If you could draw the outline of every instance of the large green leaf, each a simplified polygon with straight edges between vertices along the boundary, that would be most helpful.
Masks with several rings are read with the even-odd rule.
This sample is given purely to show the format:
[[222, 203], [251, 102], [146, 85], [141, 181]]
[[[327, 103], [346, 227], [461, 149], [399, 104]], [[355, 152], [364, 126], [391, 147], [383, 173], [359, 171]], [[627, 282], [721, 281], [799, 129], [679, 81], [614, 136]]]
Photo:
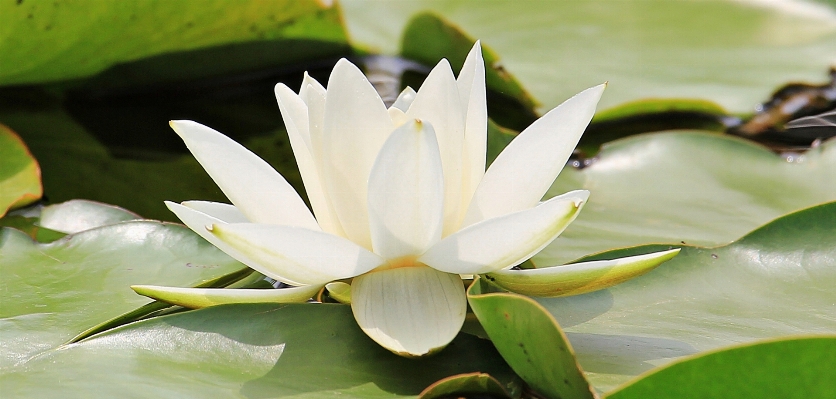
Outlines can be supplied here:
[[243, 267], [183, 226], [151, 221], [131, 221], [87, 230], [50, 243], [37, 243], [18, 230], [4, 227], [0, 232], [0, 307], [0, 334], [3, 338], [0, 348], [0, 369], [5, 369], [61, 344], [87, 328], [147, 303], [147, 299], [137, 295], [128, 287], [132, 284], [152, 284], [185, 286], [194, 285]]
[[606, 81], [611, 82], [601, 102], [601, 109], [640, 98], [655, 97], [695, 98], [711, 100], [735, 112], [751, 111], [754, 105], [767, 99], [771, 90], [780, 83], [794, 80], [823, 81], [836, 51], [836, 13], [832, 6], [787, 1], [781, 2], [631, 0], [627, 1], [540, 1], [521, 3], [517, 1], [492, 1], [486, 2], [421, 0], [373, 3], [362, 0], [344, 0], [342, 4], [348, 29], [353, 39], [392, 54], [397, 53], [400, 34], [408, 19], [417, 12], [431, 10], [458, 24], [473, 37], [481, 39], [503, 57], [503, 66], [514, 74], [546, 108], [551, 108], [581, 90]]
[[140, 216], [119, 207], [87, 200], [71, 200], [63, 203], [46, 206], [41, 210], [38, 225], [53, 230], [69, 234], [76, 233], [95, 228], [130, 220], [142, 219]]
[[[769, 223], [731, 244], [716, 248], [683, 247], [679, 255], [646, 275], [605, 290], [573, 297], [537, 300], [551, 311], [564, 328], [588, 377], [598, 389], [607, 390], [638, 374], [682, 356], [739, 343], [780, 336], [814, 333], [831, 333], [836, 330], [836, 293], [833, 289], [836, 284], [836, 201], [793, 213]], [[611, 258], [663, 249], [659, 245], [612, 251], [590, 259]]]
[[552, 399], [593, 399], [595, 395], [578, 364], [572, 349], [560, 327], [544, 308], [529, 297], [505, 292], [494, 288], [484, 279], [477, 277], [468, 289], [467, 294], [468, 302], [491, 341], [513, 370], [540, 396]]
[[788, 339], [730, 348], [684, 360], [652, 373], [608, 395], [609, 399], [625, 399], [664, 398], [677, 399], [720, 398], [728, 399], [771, 398], [800, 399], [836, 397], [836, 368], [832, 365], [836, 356], [836, 336]]
[[[346, 35], [341, 22], [339, 9], [314, 0], [265, 2], [253, 0], [238, 1], [233, 4], [222, 0], [142, 1], [81, 3], [65, 0], [48, 1], [3, 0], [0, 4], [0, 85], [47, 82], [89, 76], [116, 64], [170, 52], [192, 50], [244, 42], [259, 43], [300, 40], [313, 40], [321, 42], [346, 43]], [[207, 75], [265, 66], [265, 60], [275, 60], [277, 56], [265, 51], [261, 59], [255, 57], [229, 56], [228, 52], [198, 66]], [[193, 68], [187, 61], [179, 67]], [[170, 72], [177, 74], [177, 67]]]
[[543, 266], [560, 264], [585, 255], [617, 247], [651, 243], [670, 243], [709, 246], [725, 244], [777, 217], [796, 210], [836, 199], [836, 140], [831, 140], [795, 158], [792, 163], [765, 148], [740, 139], [697, 132], [673, 132], [638, 136], [611, 143], [603, 148], [593, 164], [580, 170], [565, 168], [546, 197], [580, 188], [591, 190], [590, 200], [579, 216], [556, 241], [535, 257], [534, 263]]
[[126, 392], [154, 398], [267, 398], [279, 397], [318, 398], [337, 395], [350, 398], [379, 398], [416, 395], [433, 382], [453, 374], [479, 371], [489, 373], [507, 385], [514, 378], [489, 342], [464, 334], [460, 336], [438, 355], [418, 360], [399, 357], [377, 345], [361, 331], [354, 320], [349, 305], [305, 304], [290, 305], [262, 304], [258, 305], [227, 305], [152, 319], [123, 327], [85, 341], [45, 353], [0, 375], [4, 393], [19, 397], [53, 398], [72, 396], [107, 398], [124, 396]]
[[4, 216], [9, 209], [26, 205], [39, 199], [42, 195], [41, 172], [37, 162], [19, 136], [5, 125], [0, 124], [0, 217]]

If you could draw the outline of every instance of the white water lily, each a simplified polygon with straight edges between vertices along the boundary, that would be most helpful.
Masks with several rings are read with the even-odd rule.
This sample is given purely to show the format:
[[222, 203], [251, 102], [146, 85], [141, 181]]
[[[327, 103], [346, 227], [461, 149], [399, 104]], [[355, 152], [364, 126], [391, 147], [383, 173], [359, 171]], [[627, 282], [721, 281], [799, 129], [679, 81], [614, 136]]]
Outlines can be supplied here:
[[326, 88], [307, 75], [298, 94], [279, 83], [275, 91], [313, 213], [282, 176], [260, 158], [222, 134], [192, 121], [174, 121], [172, 127], [234, 205], [195, 201], [166, 205], [190, 228], [234, 258], [269, 277], [297, 288], [270, 290], [197, 289], [134, 286], [138, 293], [184, 306], [201, 307], [230, 302], [303, 302], [329, 282], [350, 279], [350, 306], [359, 325], [368, 336], [392, 352], [406, 356], [420, 356], [443, 348], [457, 335], [464, 321], [467, 306], [461, 275], [488, 274], [488, 279], [518, 292], [545, 295], [575, 294], [603, 288], [647, 271], [676, 254], [677, 250], [625, 259], [532, 270], [511, 270], [554, 240], [576, 216], [588, 197], [588, 191], [575, 191], [539, 202], [569, 157], [592, 116], [605, 85], [589, 88], [549, 112], [516, 137], [485, 172], [487, 119], [484, 61], [477, 41], [456, 79], [446, 59], [433, 69], [417, 93], [407, 88], [389, 109], [360, 70], [345, 59], [337, 62]]

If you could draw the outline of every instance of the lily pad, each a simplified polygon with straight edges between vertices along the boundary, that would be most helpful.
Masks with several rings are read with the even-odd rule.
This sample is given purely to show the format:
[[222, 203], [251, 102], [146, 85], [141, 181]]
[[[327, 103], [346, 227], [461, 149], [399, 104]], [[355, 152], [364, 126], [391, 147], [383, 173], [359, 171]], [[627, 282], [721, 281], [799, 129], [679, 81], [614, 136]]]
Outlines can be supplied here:
[[349, 33], [354, 40], [395, 55], [398, 39], [409, 18], [418, 12], [431, 11], [443, 16], [502, 55], [504, 68], [513, 73], [548, 110], [579, 91], [606, 81], [611, 82], [599, 108], [604, 109], [640, 98], [694, 98], [714, 101], [733, 112], [750, 112], [754, 106], [767, 98], [776, 85], [795, 80], [817, 82], [824, 80], [836, 49], [836, 15], [833, 3], [793, 2], [716, 1], [691, 2], [656, 0], [636, 0], [609, 2], [542, 1], [525, 3], [495, 1], [485, 2], [416, 0], [374, 5], [362, 0], [343, 0], [342, 4]]
[[0, 379], [4, 392], [21, 397], [63, 397], [77, 395], [94, 398], [118, 397], [126, 392], [137, 392], [157, 398], [257, 398], [278, 397], [315, 398], [337, 395], [348, 398], [382, 398], [416, 395], [433, 382], [450, 375], [479, 371], [489, 373], [505, 385], [513, 380], [513, 375], [488, 341], [462, 334], [438, 355], [418, 360], [399, 357], [377, 345], [358, 328], [349, 306], [334, 304], [253, 304], [249, 305], [226, 305], [151, 319], [126, 326], [78, 343], [44, 353], [15, 368], [5, 370]]
[[434, 383], [428, 387], [419, 395], [419, 399], [441, 399], [455, 397], [470, 397], [481, 395], [496, 399], [511, 399], [512, 397], [506, 390], [499, 381], [487, 374], [477, 372], [467, 374], [457, 375], [445, 378]]
[[[314, 40], [322, 42], [345, 43], [347, 39], [342, 23], [339, 9], [314, 0], [267, 2], [251, 0], [236, 2], [234, 6], [225, 1], [131, 2], [127, 3], [99, 2], [92, 4], [78, 4], [72, 1], [58, 0], [47, 3], [21, 0], [2, 2], [0, 9], [0, 85], [49, 82], [90, 76], [116, 64], [170, 52], [190, 50], [243, 42], [263, 42], [286, 40]], [[242, 64], [256, 67], [258, 62], [241, 57], [217, 57], [210, 63], [204, 63], [199, 67], [219, 73], [231, 68], [240, 70]]]
[[11, 367], [65, 342], [87, 328], [149, 302], [129, 289], [130, 284], [150, 284], [190, 286], [242, 268], [241, 264], [233, 260], [183, 226], [150, 221], [133, 221], [92, 229], [49, 243], [37, 243], [20, 231], [4, 227], [0, 233], [0, 290], [3, 296], [0, 302], [0, 335], [4, 336], [0, 349], [0, 369]]
[[5, 227], [17, 229], [23, 232], [33, 239], [39, 242], [50, 242], [64, 237], [66, 234], [56, 231], [44, 228], [39, 226], [37, 217], [33, 217], [15, 214], [11, 214], [1, 218], [0, 219], [0, 228]]
[[593, 399], [595, 395], [578, 364], [565, 336], [557, 323], [542, 306], [528, 297], [491, 288], [490, 283], [478, 277], [468, 289], [468, 302], [491, 341], [511, 367], [530, 387], [536, 393], [535, 397], [544, 397], [554, 399]]
[[705, 398], [747, 399], [752, 398], [795, 398], [799, 399], [836, 397], [836, 369], [831, 364], [836, 355], [836, 336], [824, 337], [794, 338], [735, 347], [686, 359], [654, 372], [606, 396], [611, 399], [652, 398], [690, 399]]
[[790, 162], [761, 146], [741, 139], [696, 132], [671, 132], [636, 136], [607, 144], [592, 164], [580, 170], [565, 168], [545, 197], [549, 197], [580, 188], [591, 191], [589, 202], [579, 216], [559, 238], [533, 259], [535, 265], [546, 266], [561, 264], [585, 255], [613, 248], [650, 243], [667, 243], [708, 246], [725, 244], [784, 214], [836, 199], [836, 140], [832, 140], [795, 157]]
[[39, 165], [19, 136], [5, 125], [0, 124], [0, 217], [6, 214], [9, 209], [24, 206], [38, 200], [42, 196], [41, 173]]
[[99, 227], [130, 220], [142, 219], [139, 215], [119, 207], [87, 200], [71, 200], [66, 202], [44, 207], [41, 212], [38, 224], [42, 227], [61, 232], [71, 234]]
[[[680, 357], [735, 344], [782, 336], [819, 333], [830, 334], [836, 330], [836, 294], [833, 289], [836, 284], [836, 201], [789, 214], [763, 226], [729, 245], [713, 248], [684, 246], [678, 256], [647, 274], [608, 289], [574, 297], [538, 299], [556, 318], [564, 328], [588, 377], [596, 388], [605, 391], [641, 373]], [[606, 259], [670, 248], [656, 245], [613, 251], [597, 255], [588, 259]]]

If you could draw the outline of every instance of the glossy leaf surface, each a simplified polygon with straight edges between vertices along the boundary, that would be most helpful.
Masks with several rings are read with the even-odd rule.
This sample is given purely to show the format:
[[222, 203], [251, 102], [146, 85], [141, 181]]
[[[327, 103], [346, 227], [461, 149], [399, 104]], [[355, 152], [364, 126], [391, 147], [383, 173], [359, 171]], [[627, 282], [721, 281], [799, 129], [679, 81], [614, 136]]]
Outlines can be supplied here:
[[676, 399], [719, 397], [730, 399], [741, 398], [770, 397], [791, 399], [824, 398], [836, 396], [836, 368], [831, 364], [836, 356], [836, 336], [794, 338], [734, 347], [688, 358], [649, 374], [606, 396], [611, 399], [667, 398]]
[[573, 351], [559, 325], [543, 307], [530, 298], [512, 293], [498, 292], [490, 287], [490, 283], [483, 280], [476, 280], [468, 290], [468, 302], [491, 341], [510, 366], [534, 391], [545, 397], [553, 399], [593, 399], [594, 395], [575, 358]]
[[87, 200], [71, 200], [63, 203], [46, 206], [41, 211], [38, 224], [43, 227], [69, 234], [76, 233], [94, 228], [131, 220], [142, 219], [139, 215], [119, 207]]
[[[746, 112], [765, 99], [780, 81], [824, 81], [836, 50], [836, 12], [831, 3], [803, 2], [744, 2], [734, 1], [672, 2], [663, 0], [599, 1], [582, 2], [544, 1], [522, 4], [512, 1], [471, 2], [465, 1], [401, 1], [383, 6], [371, 6], [363, 0], [344, 0], [342, 4], [350, 35], [355, 41], [376, 47], [387, 53], [396, 54], [403, 27], [415, 13], [433, 10], [502, 55], [502, 67], [514, 74], [548, 110], [583, 88], [609, 81], [610, 85], [599, 110], [642, 98], [688, 98], [714, 101], [733, 112]], [[426, 35], [426, 47], [445, 45], [431, 42], [438, 36]]]
[[[581, 364], [596, 388], [606, 391], [636, 375], [680, 357], [739, 343], [789, 335], [831, 333], [836, 329], [836, 294], [833, 289], [836, 284], [836, 201], [784, 216], [723, 247], [711, 248], [683, 247], [679, 255], [647, 274], [608, 289], [574, 297], [538, 299], [564, 327]], [[669, 248], [656, 245], [607, 252], [584, 260], [613, 258]]]
[[[89, 76], [115, 64], [175, 51], [191, 50], [234, 43], [289, 39], [314, 39], [344, 43], [346, 39], [337, 8], [327, 8], [314, 0], [269, 2], [244, 1], [231, 8], [226, 1], [187, 1], [167, 2], [143, 1], [124, 3], [101, 2], [86, 4], [60, 0], [47, 3], [32, 1], [6, 1], [0, 4], [0, 18], [3, 28], [0, 32], [0, 85], [48, 82]], [[221, 58], [203, 69], [215, 69], [214, 74], [241, 67], [247, 60], [235, 56], [227, 61]], [[186, 61], [182, 66], [189, 68]]]
[[[17, 368], [4, 371], [0, 378], [4, 391], [22, 397], [57, 397], [72, 392], [95, 398], [119, 397], [128, 389], [158, 398], [191, 398], [224, 397], [234, 398], [277, 397], [317, 398], [334, 395], [350, 398], [380, 398], [416, 395], [433, 382], [450, 375], [477, 371], [488, 372], [506, 384], [513, 378], [489, 342], [467, 335], [459, 336], [442, 354], [422, 360], [406, 359], [392, 354], [372, 341], [358, 327], [346, 305], [308, 304], [286, 305], [259, 304], [255, 305], [227, 305], [158, 318], [133, 324], [64, 348], [47, 352]], [[46, 385], [40, 381], [54, 381]]]
[[696, 132], [672, 132], [637, 136], [607, 144], [592, 165], [580, 170], [565, 168], [548, 193], [547, 197], [575, 189], [591, 190], [589, 202], [579, 216], [559, 238], [532, 260], [539, 266], [557, 265], [585, 255], [613, 248], [651, 243], [664, 243], [707, 246], [722, 245], [738, 238], [773, 219], [790, 212], [836, 199], [836, 140], [831, 140], [803, 154], [795, 155], [792, 163], [763, 147], [740, 139]]
[[59, 345], [91, 326], [145, 304], [149, 301], [129, 289], [130, 284], [162, 284], [189, 286], [240, 269], [242, 265], [223, 254], [184, 227], [151, 221], [134, 221], [92, 229], [45, 244], [37, 243], [18, 230], [5, 228], [0, 231], [0, 292], [4, 293], [0, 306], [0, 333], [4, 337], [0, 352], [0, 368], [12, 366]]

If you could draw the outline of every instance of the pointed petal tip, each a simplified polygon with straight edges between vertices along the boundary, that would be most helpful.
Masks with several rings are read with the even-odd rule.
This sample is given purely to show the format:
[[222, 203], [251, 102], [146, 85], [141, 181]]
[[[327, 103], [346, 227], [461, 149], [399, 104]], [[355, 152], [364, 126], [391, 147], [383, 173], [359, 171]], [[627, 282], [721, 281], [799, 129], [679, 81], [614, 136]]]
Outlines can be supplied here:
[[274, 91], [278, 97], [280, 90], [289, 90], [289, 88], [283, 83], [277, 83], [274, 87]]
[[674, 257], [680, 253], [681, 252], [681, 248], [675, 248], [670, 250], [664, 251], [658, 253], [659, 258], [665, 258], [670, 259]]
[[147, 285], [133, 285], [132, 289], [139, 294], [163, 302], [192, 309], [198, 309], [213, 306], [227, 304], [256, 303], [298, 303], [305, 302], [321, 289], [322, 285], [313, 285], [276, 289], [236, 289], [214, 288], [190, 288]]
[[479, 39], [480, 40], [476, 40], [470, 51], [468, 55], [474, 54], [480, 58], [482, 58], [482, 53], [481, 40]]
[[557, 266], [547, 266], [534, 269], [519, 270], [505, 269], [495, 271], [489, 274], [493, 282], [503, 288], [516, 293], [530, 296], [551, 297], [573, 296], [608, 288], [637, 277], [649, 272], [663, 263], [672, 259], [680, 252], [679, 248], [669, 250], [608, 260], [589, 261]]
[[131, 285], [130, 287], [133, 291], [138, 292], [144, 288], [142, 287], [147, 287], [144, 285]]
[[175, 202], [171, 201], [164, 201], [164, 205], [168, 208], [167, 209], [179, 217], [179, 213], [183, 208], [187, 208], [186, 206], [180, 203]]
[[589, 88], [585, 90], [584, 90], [580, 93], [578, 95], [589, 92], [589, 93], [593, 95], [597, 95], [598, 100], [599, 100], [604, 91], [607, 87], [608, 86], [608, 82], [606, 82]]
[[181, 130], [186, 126], [184, 126], [187, 122], [191, 122], [192, 121], [184, 120], [169, 120], [169, 125], [175, 133], [182, 137]]
[[330, 88], [332, 87], [332, 83], [335, 78], [340, 79], [344, 79], [348, 76], [356, 76], [357, 74], [362, 75], [364, 79], [366, 78], [361, 69], [356, 65], [347, 59], [342, 57], [334, 66], [330, 75], [328, 87]]
[[588, 190], [576, 190], [565, 194], [570, 195], [576, 196], [575, 205], [577, 208], [588, 201], [590, 195], [590, 191]]
[[195, 126], [204, 126], [192, 120], [170, 120], [169, 125], [176, 131], [179, 129]]
[[346, 68], [359, 69], [357, 66], [346, 58], [340, 58], [342, 59], [338, 60], [333, 69], [335, 70], [340, 69]]
[[223, 135], [223, 134], [206, 125], [190, 120], [172, 120], [168, 122], [170, 126], [181, 139], [188, 144], [189, 140], [205, 137], [208, 133], [210, 135], [212, 134]]

